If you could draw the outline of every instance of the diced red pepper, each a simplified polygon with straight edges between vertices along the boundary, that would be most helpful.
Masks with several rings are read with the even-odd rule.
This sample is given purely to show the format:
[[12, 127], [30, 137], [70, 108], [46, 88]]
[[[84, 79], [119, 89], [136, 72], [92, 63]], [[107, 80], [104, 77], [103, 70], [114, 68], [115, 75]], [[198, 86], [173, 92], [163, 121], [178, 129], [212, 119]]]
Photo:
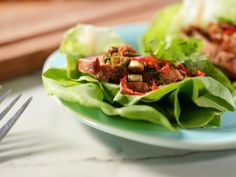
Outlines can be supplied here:
[[199, 76], [205, 76], [206, 74], [200, 70], [198, 68], [196, 71], [196, 75]]
[[161, 73], [166, 72], [169, 70], [170, 66], [170, 64], [168, 63], [166, 63], [165, 66], [158, 70], [157, 71]]
[[136, 56], [138, 57], [134, 57], [130, 59], [133, 60], [139, 61], [145, 63], [146, 63], [147, 66], [151, 68], [155, 68], [157, 70], [158, 69], [157, 60], [155, 57], [151, 56]]
[[121, 88], [121, 92], [124, 93], [131, 95], [143, 95], [143, 93], [138, 92], [131, 90], [133, 89], [128, 88], [126, 82], [127, 76], [125, 76], [121, 79], [120, 84]]
[[180, 69], [186, 73], [186, 74], [190, 74], [189, 70], [183, 65], [181, 64], [179, 64], [178, 67]]
[[154, 79], [152, 82], [152, 86], [151, 87], [152, 91], [158, 89], [158, 87]]
[[131, 58], [131, 60], [135, 60], [140, 61], [147, 63], [151, 63], [149, 62], [153, 63], [156, 63], [157, 61], [157, 59], [155, 57], [151, 56], [139, 56]]
[[236, 26], [233, 28], [225, 29], [223, 32], [224, 34], [231, 35], [234, 33], [236, 33]]

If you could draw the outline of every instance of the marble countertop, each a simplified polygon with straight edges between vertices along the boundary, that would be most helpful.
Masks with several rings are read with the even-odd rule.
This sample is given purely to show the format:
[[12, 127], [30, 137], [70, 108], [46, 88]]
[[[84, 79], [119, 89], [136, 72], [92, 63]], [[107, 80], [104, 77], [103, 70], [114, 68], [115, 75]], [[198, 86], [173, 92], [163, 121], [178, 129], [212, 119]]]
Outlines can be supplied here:
[[234, 177], [236, 173], [235, 163], [236, 159], [236, 150], [204, 152], [196, 152], [170, 149], [147, 145], [131, 141], [110, 135], [94, 129], [80, 123], [60, 109], [51, 98], [46, 95], [43, 88], [40, 73], [38, 72], [20, 78], [2, 83], [4, 90], [11, 88], [13, 91], [8, 100], [3, 103], [2, 107], [15, 96], [19, 93], [23, 93], [23, 96], [18, 103], [18, 106], [26, 100], [29, 96], [33, 96], [33, 101], [4, 140], [0, 144], [0, 177], [13, 177], [17, 176], [32, 177], [95, 177], [124, 177], [132, 176], [139, 177], [143, 176], [148, 177], [190, 177], [223, 177]]

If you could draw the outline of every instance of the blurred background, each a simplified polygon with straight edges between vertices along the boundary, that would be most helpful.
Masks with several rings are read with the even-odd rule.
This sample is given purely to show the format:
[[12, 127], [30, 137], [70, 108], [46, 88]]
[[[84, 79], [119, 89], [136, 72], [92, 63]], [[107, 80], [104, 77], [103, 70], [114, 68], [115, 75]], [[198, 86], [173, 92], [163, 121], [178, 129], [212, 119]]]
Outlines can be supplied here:
[[18, 0], [1, 0], [0, 5], [0, 81], [8, 80], [33, 71], [41, 69], [44, 62], [48, 55], [58, 48], [64, 32], [69, 28], [79, 23], [86, 23], [103, 26], [112, 26], [121, 24], [145, 22], [150, 21], [157, 10], [169, 4], [177, 2], [179, 0], [97, 0]]

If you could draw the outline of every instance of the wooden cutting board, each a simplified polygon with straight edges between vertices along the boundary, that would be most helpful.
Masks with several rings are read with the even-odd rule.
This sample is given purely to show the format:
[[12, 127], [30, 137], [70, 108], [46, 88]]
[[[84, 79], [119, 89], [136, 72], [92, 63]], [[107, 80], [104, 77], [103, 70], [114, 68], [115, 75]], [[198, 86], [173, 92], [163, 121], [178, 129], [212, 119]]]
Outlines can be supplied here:
[[115, 25], [124, 23], [146, 21], [150, 20], [157, 10], [171, 3], [177, 2], [179, 0], [122, 0], [118, 1], [104, 0], [77, 0], [75, 1], [38, 1], [4, 2], [0, 2], [0, 74], [0, 81], [2, 81], [16, 77], [40, 69], [49, 54], [58, 48], [64, 32], [69, 28], [78, 23], [87, 23], [105, 26]]

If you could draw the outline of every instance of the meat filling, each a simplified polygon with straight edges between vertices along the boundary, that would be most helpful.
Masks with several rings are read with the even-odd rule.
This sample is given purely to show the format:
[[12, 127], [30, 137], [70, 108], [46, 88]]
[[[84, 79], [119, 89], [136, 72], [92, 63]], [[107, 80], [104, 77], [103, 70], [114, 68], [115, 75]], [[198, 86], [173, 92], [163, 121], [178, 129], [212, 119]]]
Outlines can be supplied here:
[[[187, 70], [185, 66], [181, 64], [175, 64], [165, 60], [161, 60], [156, 58], [152, 56], [139, 56], [135, 49], [128, 45], [124, 45], [119, 47], [112, 47], [105, 52], [103, 56], [94, 57], [90, 58], [79, 59], [77, 68], [80, 72], [85, 73], [91, 75], [97, 79], [102, 81], [119, 84], [121, 85], [121, 89], [123, 93], [134, 95], [140, 95], [156, 89], [160, 86], [180, 81], [187, 77], [199, 76], [199, 72], [193, 73]], [[201, 74], [202, 77], [202, 71]]]

